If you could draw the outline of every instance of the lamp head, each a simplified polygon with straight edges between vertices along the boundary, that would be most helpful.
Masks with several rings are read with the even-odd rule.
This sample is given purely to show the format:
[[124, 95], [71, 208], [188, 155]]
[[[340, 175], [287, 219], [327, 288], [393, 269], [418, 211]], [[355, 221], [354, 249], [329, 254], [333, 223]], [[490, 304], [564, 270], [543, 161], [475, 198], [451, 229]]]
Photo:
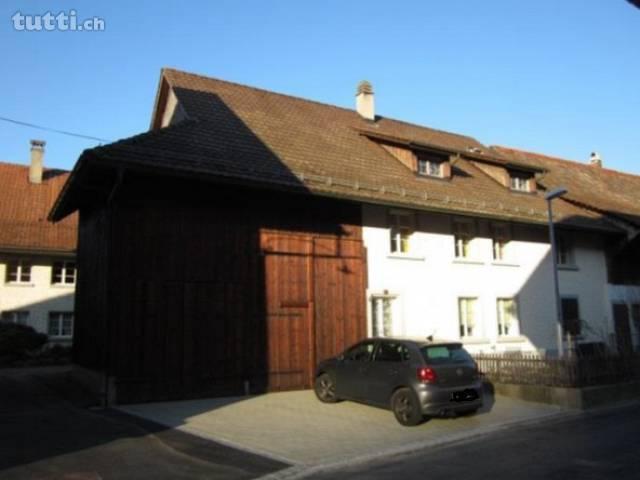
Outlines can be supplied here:
[[558, 187], [558, 188], [548, 191], [545, 195], [545, 200], [549, 201], [562, 196], [566, 194], [568, 191], [566, 188], [562, 187]]

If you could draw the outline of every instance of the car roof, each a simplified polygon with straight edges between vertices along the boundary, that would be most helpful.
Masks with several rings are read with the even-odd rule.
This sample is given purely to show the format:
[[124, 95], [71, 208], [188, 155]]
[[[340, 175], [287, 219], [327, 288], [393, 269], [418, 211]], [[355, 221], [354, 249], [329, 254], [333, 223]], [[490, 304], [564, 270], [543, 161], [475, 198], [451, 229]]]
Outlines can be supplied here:
[[458, 345], [462, 346], [462, 343], [458, 340], [437, 339], [432, 337], [411, 337], [394, 336], [390, 337], [371, 337], [366, 340], [381, 341], [399, 341], [407, 344], [411, 344], [418, 347], [428, 346], [451, 345]]

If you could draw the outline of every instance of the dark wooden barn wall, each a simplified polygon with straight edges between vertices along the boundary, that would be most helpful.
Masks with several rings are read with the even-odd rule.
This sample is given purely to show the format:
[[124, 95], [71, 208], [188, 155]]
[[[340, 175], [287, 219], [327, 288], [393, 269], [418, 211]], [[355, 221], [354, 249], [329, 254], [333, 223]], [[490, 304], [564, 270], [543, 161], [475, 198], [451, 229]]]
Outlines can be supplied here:
[[[311, 387], [313, 367], [318, 360], [335, 354], [366, 335], [365, 291], [366, 271], [359, 206], [332, 200], [208, 186], [181, 187], [139, 183], [121, 189], [114, 211], [109, 266], [108, 328], [110, 369], [116, 380], [119, 402], [130, 402], [243, 393], [247, 384], [252, 392]], [[90, 306], [79, 313], [78, 323], [86, 322], [93, 312]], [[87, 362], [92, 356], [80, 346], [78, 350]], [[93, 261], [85, 256], [82, 268]]]

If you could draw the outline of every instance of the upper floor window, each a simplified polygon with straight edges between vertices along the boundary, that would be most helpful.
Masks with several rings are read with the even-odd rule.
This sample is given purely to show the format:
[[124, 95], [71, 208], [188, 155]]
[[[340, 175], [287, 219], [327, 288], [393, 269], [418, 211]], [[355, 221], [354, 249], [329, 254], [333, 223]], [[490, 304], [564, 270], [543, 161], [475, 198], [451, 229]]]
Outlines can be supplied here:
[[71, 312], [50, 312], [48, 322], [48, 335], [52, 337], [69, 338], [73, 335], [73, 322], [74, 314]]
[[385, 337], [393, 335], [393, 305], [395, 298], [389, 295], [374, 295], [371, 299], [372, 337]]
[[459, 333], [461, 338], [477, 336], [477, 298], [458, 298], [459, 322]]
[[54, 262], [52, 270], [52, 284], [65, 285], [75, 285], [76, 281], [76, 266], [75, 262], [67, 261], [58, 261]]
[[556, 261], [557, 265], [573, 265], [574, 263], [573, 251], [572, 246], [569, 240], [565, 237], [559, 237], [556, 241]]
[[535, 185], [533, 176], [530, 174], [518, 172], [510, 172], [510, 186], [511, 190], [523, 192], [530, 192], [535, 191], [534, 187]]
[[514, 336], [519, 335], [519, 324], [517, 308], [515, 300], [511, 298], [501, 298], [497, 300], [498, 333], [499, 336]]
[[455, 258], [464, 259], [471, 257], [471, 242], [473, 238], [473, 225], [469, 222], [454, 222], [454, 250]]
[[418, 158], [418, 174], [428, 176], [438, 177], [442, 178], [444, 176], [443, 171], [443, 161], [427, 158]]
[[389, 214], [390, 230], [390, 251], [393, 253], [409, 253], [410, 245], [410, 238], [413, 231], [413, 216], [407, 212], [397, 212]]
[[506, 225], [492, 225], [492, 253], [494, 261], [502, 261], [506, 260], [507, 254], [507, 248], [509, 241], [509, 234], [508, 229]]
[[27, 324], [29, 316], [29, 311], [3, 311], [0, 319], [4, 322], [11, 323], [15, 323], [25, 325]]
[[31, 280], [31, 271], [32, 267], [30, 262], [23, 259], [13, 260], [9, 261], [7, 265], [6, 278], [6, 283], [29, 283]]

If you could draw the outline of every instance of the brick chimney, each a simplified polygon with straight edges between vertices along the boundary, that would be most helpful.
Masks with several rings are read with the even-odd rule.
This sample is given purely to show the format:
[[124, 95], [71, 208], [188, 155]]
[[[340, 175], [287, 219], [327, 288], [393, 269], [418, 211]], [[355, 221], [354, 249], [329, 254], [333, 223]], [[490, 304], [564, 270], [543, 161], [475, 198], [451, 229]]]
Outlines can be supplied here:
[[33, 184], [41, 184], [43, 176], [43, 162], [45, 141], [39, 140], [31, 140], [31, 158], [29, 170], [29, 182]]
[[603, 166], [601, 157], [600, 156], [597, 152], [592, 152], [590, 156], [590, 160], [589, 161], [590, 165], [596, 167], [600, 168]]
[[371, 121], [375, 120], [374, 95], [372, 84], [365, 80], [363, 80], [358, 84], [356, 98], [356, 109], [358, 113], [363, 118]]

